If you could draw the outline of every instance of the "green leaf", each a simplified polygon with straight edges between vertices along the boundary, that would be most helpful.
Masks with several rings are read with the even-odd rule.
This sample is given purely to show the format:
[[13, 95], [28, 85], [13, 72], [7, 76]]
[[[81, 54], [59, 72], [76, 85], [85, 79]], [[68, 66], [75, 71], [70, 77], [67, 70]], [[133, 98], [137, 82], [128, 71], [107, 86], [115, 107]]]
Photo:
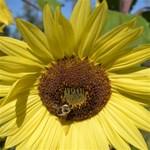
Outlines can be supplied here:
[[50, 6], [53, 13], [54, 13], [55, 10], [58, 5], [61, 6], [62, 6], [64, 5], [56, 0], [36, 0], [41, 9], [43, 10], [44, 5], [47, 3], [49, 3]]
[[142, 33], [140, 37], [141, 38], [139, 38], [131, 45], [132, 47], [137, 45], [142, 44], [150, 43], [150, 32], [149, 23], [141, 16], [133, 15], [129, 14], [125, 14], [117, 12], [118, 11], [113, 11], [109, 10], [108, 15], [108, 17], [106, 25], [104, 29], [104, 33], [112, 29], [113, 28], [114, 28], [121, 24], [133, 19], [134, 18], [138, 19], [137, 20], [135, 27], [143, 26], [144, 28]]
[[131, 150], [140, 150], [136, 148], [137, 147], [131, 146]]

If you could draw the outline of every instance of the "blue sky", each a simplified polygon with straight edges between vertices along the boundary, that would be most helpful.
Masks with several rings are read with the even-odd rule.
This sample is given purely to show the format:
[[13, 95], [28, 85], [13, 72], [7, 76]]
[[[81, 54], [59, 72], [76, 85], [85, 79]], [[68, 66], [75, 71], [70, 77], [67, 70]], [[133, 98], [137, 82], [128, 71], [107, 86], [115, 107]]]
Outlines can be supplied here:
[[[15, 17], [22, 13], [22, 7], [24, 2], [21, 0], [5, 0], [9, 8], [13, 14], [14, 16]], [[66, 6], [62, 7], [62, 11], [64, 15], [68, 18], [69, 18], [72, 10], [72, 5], [71, 0], [69, 1], [70, 0], [64, 1], [66, 0], [59, 0], [59, 1], [64, 3], [65, 5]], [[92, 4], [93, 6], [95, 1], [95, 0], [91, 0]], [[29, 0], [34, 2], [36, 0]]]
[[[21, 0], [5, 0], [8, 6], [12, 13], [15, 18], [19, 16], [22, 16], [23, 11], [22, 10], [24, 2]], [[64, 7], [62, 7], [62, 12], [65, 17], [69, 19], [72, 11], [72, 4], [71, 0], [59, 0], [59, 1], [64, 3]], [[15, 25], [11, 25], [9, 26], [10, 32], [10, 36], [13, 36], [14, 30], [15, 32], [16, 27]], [[92, 4], [93, 7], [95, 4], [95, 2], [94, 4], [95, 0], [91, 0]], [[34, 2], [37, 0], [31, 0], [30, 1]], [[39, 14], [41, 13], [39, 10]]]
[[[5, 0], [9, 8], [13, 14], [14, 16], [15, 17], [22, 13], [22, 9], [23, 5], [24, 2], [21, 0]], [[65, 2], [65, 7], [62, 8], [63, 13], [68, 19], [70, 17], [72, 5], [71, 2]], [[33, 1], [34, 3], [34, 0], [30, 0]]]
[[18, 16], [16, 15], [21, 13], [21, 11], [23, 4], [22, 0], [5, 0], [9, 8], [15, 17]]

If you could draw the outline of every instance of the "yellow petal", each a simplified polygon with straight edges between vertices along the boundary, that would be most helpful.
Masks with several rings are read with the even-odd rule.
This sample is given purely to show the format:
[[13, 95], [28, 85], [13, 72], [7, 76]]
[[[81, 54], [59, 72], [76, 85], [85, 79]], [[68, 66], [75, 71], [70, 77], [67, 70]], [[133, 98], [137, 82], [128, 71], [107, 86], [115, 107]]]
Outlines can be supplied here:
[[23, 141], [16, 146], [15, 145], [15, 150], [19, 150], [30, 149], [26, 144], [28, 140], [28, 138], [25, 138], [27, 139], [23, 139], [25, 140]]
[[139, 72], [140, 70], [140, 72], [148, 67], [142, 66], [136, 65], [138, 66], [129, 67], [131, 68], [126, 68], [122, 70], [118, 70], [110, 72], [112, 71], [110, 69], [109, 72], [110, 76], [116, 74], [117, 74], [124, 75], [122, 74], [127, 75], [133, 73], [134, 73], [138, 74], [135, 72]]
[[77, 51], [77, 52], [80, 58], [83, 58], [88, 56], [91, 50], [91, 48], [94, 43], [99, 37], [101, 33], [105, 23], [107, 16], [107, 4], [105, 0], [104, 0], [100, 6], [96, 8], [89, 18], [84, 27], [82, 24], [83, 28], [83, 30], [82, 30], [80, 35], [78, 39], [77, 40], [77, 45], [76, 43]]
[[[55, 19], [56, 23], [58, 32], [61, 45], [61, 47], [64, 52], [65, 57], [71, 57], [73, 54], [75, 45], [75, 41], [74, 32], [72, 26], [68, 20], [61, 14], [60, 7], [58, 7], [56, 8]], [[57, 46], [57, 43], [56, 44]]]
[[3, 34], [3, 30], [5, 26], [5, 24], [0, 24], [0, 34], [2, 32]]
[[[116, 90], [123, 94], [127, 97], [131, 97], [130, 98], [141, 103], [150, 104], [150, 98], [149, 100], [150, 94], [149, 95], [150, 89], [150, 79], [149, 75], [150, 73], [150, 69], [148, 68], [144, 69], [144, 68], [140, 70], [140, 69], [136, 67], [137, 68], [132, 68], [136, 71], [134, 72], [131, 70], [127, 70], [127, 71], [125, 74], [124, 72], [120, 74], [110, 73], [109, 72], [109, 77], [111, 81], [112, 91]], [[129, 91], [131, 92], [128, 92]]]
[[48, 63], [52, 60], [53, 60], [53, 58], [49, 49], [48, 43], [46, 38], [44, 34], [35, 26], [30, 23], [23, 21], [19, 19], [17, 19], [17, 26], [20, 32], [24, 39], [30, 47], [31, 48], [33, 53], [39, 57], [43, 62]]
[[[59, 145], [59, 149], [73, 149], [75, 148], [76, 150], [85, 149], [97, 149], [99, 148], [97, 142], [96, 142], [99, 139], [96, 139], [96, 141], [95, 140], [95, 137], [98, 135], [94, 135], [95, 131], [93, 134], [93, 129], [91, 128], [92, 124], [90, 122], [92, 121], [84, 120], [86, 121], [78, 122], [74, 122], [71, 126], [67, 135], [63, 137], [62, 141]], [[101, 146], [103, 146], [106, 144], [104, 143], [105, 144]]]
[[92, 11], [90, 3], [90, 0], [78, 0], [77, 3], [74, 8], [72, 13], [70, 21], [73, 27], [75, 34], [76, 39], [78, 39], [79, 36], [82, 29], [81, 27], [83, 27], [87, 21]]
[[1, 57], [0, 58], [0, 69], [1, 69], [5, 71], [14, 73], [27, 72], [40, 72], [44, 67], [38, 63], [27, 59], [25, 58], [14, 56], [3, 56]]
[[2, 23], [6, 25], [13, 24], [14, 23], [13, 20], [13, 16], [10, 11], [7, 5], [4, 0], [0, 0], [0, 24], [2, 24]]
[[38, 105], [39, 106], [35, 107], [37, 109], [31, 109], [33, 110], [29, 112], [26, 116], [26, 118], [28, 121], [23, 124], [22, 125], [19, 129], [18, 132], [17, 132], [13, 135], [12, 136], [8, 136], [5, 144], [6, 146], [6, 148], [13, 147], [15, 145], [16, 145], [21, 142], [25, 139], [30, 136], [40, 123], [43, 118], [44, 118], [45, 114], [46, 111], [42, 111], [46, 109], [45, 108]]
[[[6, 71], [0, 69], [0, 74], [1, 72], [0, 77], [0, 84], [3, 85], [11, 85], [18, 79], [25, 75], [26, 74], [20, 73], [15, 74], [17, 73], [9, 73]], [[2, 89], [1, 87], [0, 89]]]
[[[48, 117], [48, 119], [44, 127], [42, 132], [34, 143], [31, 145], [31, 149], [38, 149], [39, 146], [43, 148], [42, 149], [47, 145], [43, 144], [47, 141], [47, 138], [51, 128], [52, 128], [52, 125], [54, 125], [55, 119], [55, 117]], [[39, 133], [35, 134], [35, 137], [37, 134]], [[30, 145], [30, 142], [29, 143]]]
[[58, 27], [56, 23], [53, 18], [52, 13], [50, 9], [48, 4], [46, 4], [43, 11], [43, 20], [45, 33], [47, 38], [50, 49], [53, 56], [55, 60], [64, 58], [64, 52], [62, 48], [60, 40], [58, 31]]
[[113, 93], [111, 97], [111, 101], [109, 103], [116, 108], [121, 111], [125, 114], [126, 114], [127, 117], [130, 118], [137, 127], [143, 130], [148, 131], [150, 132], [150, 114], [148, 110], [141, 106], [140, 105], [128, 100], [127, 98], [120, 95], [119, 96], [118, 98], [118, 94]]
[[128, 29], [125, 29], [116, 35], [114, 38], [110, 39], [101, 46], [99, 50], [103, 50], [104, 53], [101, 53], [101, 55], [97, 54], [99, 55], [93, 55], [96, 57], [92, 59], [95, 61], [93, 62], [101, 64], [106, 68], [110, 67], [113, 62], [117, 60], [120, 53], [122, 53], [123, 49], [124, 51], [128, 46], [129, 45], [138, 38], [141, 33], [142, 29], [143, 28], [139, 28], [135, 29], [126, 31]]
[[139, 46], [135, 48], [134, 47], [131, 51], [124, 55], [120, 56], [118, 60], [116, 61], [115, 62], [112, 67], [112, 68], [109, 69], [109, 71], [114, 72], [120, 70], [121, 70], [132, 67], [141, 63], [149, 59], [150, 59], [150, 45], [142, 45], [144, 46]]
[[33, 85], [37, 79], [37, 77], [40, 75], [36, 74], [30, 74], [28, 75], [27, 75], [18, 80], [14, 83], [9, 91], [8, 95], [6, 96], [4, 101], [3, 101], [2, 105], [4, 105], [11, 101], [20, 96], [22, 96], [22, 94], [29, 94], [30, 89], [34, 86]]
[[2, 102], [3, 102], [4, 98], [0, 98], [0, 107]]
[[[37, 127], [36, 129], [32, 134], [27, 140], [27, 141], [24, 142], [26, 143], [23, 143], [26, 148], [31, 148], [36, 141], [38, 140], [42, 133], [43, 131], [44, 133], [45, 127], [47, 130], [46, 126], [49, 119], [50, 120], [52, 119], [48, 116], [50, 116], [49, 112], [46, 112], [45, 116], [43, 118], [40, 123]], [[44, 135], [42, 139], [43, 141], [44, 139]]]
[[16, 123], [16, 119], [12, 119], [11, 122], [6, 122], [5, 125], [2, 126], [1, 129], [0, 137], [4, 137], [12, 135], [17, 132], [18, 132], [19, 128], [18, 130]]
[[125, 72], [119, 74], [115, 73], [110, 73], [109, 71], [109, 78], [112, 79], [116, 79], [125, 78], [137, 80], [147, 80], [145, 81], [150, 82], [149, 79], [150, 81], [150, 75], [149, 77], [150, 73], [150, 68], [149, 68], [135, 67], [137, 68], [132, 68], [130, 71], [130, 69]]
[[70, 23], [65, 17], [61, 14], [60, 9], [58, 6], [56, 9], [55, 16], [54, 20], [52, 15], [48, 3], [44, 8], [44, 16], [43, 14], [44, 27], [47, 39], [48, 39], [49, 46], [51, 50], [51, 52], [56, 60], [64, 58], [64, 56], [66, 57], [70, 57], [73, 55], [74, 47], [75, 43], [74, 32]]
[[41, 107], [41, 101], [38, 100], [40, 99], [36, 97], [38, 96], [29, 96], [28, 100], [24, 98], [28, 95], [23, 95], [22, 98], [17, 100], [17, 99], [11, 102], [6, 104], [5, 106], [1, 107], [1, 111], [0, 122], [2, 125], [1, 129], [0, 136], [7, 136], [15, 134], [17, 132], [18, 132], [20, 125], [22, 125], [23, 122], [25, 118], [25, 114], [29, 114], [27, 113], [29, 112], [40, 104]]
[[[45, 136], [43, 136], [43, 132], [45, 131], [45, 127], [47, 126], [47, 123], [52, 121], [52, 119], [48, 116], [50, 116], [49, 113], [46, 113], [44, 117], [41, 121], [40, 123], [35, 130], [31, 135], [31, 136], [26, 139], [20, 143], [18, 143], [20, 144], [16, 146], [16, 150], [25, 149], [32, 149], [30, 150], [35, 149], [39, 150], [38, 149], [38, 147], [37, 148], [33, 147], [36, 145], [35, 143], [38, 141], [39, 142], [37, 145], [39, 146], [39, 144], [40, 142], [41, 144], [41, 141], [45, 140], [45, 138], [44, 140]], [[42, 136], [42, 140], [40, 137]], [[39, 140], [40, 138], [40, 141]]]
[[1, 85], [0, 83], [0, 97], [6, 96], [8, 93], [11, 87], [10, 85]]
[[108, 40], [112, 39], [118, 35], [122, 34], [122, 33], [126, 32], [132, 28], [133, 28], [136, 22], [136, 20], [134, 19], [132, 20], [120, 25], [117, 27], [109, 31], [103, 35], [99, 37], [93, 45], [92, 48], [90, 55], [89, 53], [89, 58], [94, 59], [97, 55], [100, 56], [105, 53], [108, 52], [104, 50], [106, 49], [101, 49], [102, 46], [106, 43], [107, 43]]
[[103, 150], [108, 150], [109, 148], [109, 143], [103, 130], [102, 127], [97, 118], [99, 117], [97, 116], [95, 117], [93, 117], [89, 120], [88, 120], [91, 132], [91, 136], [93, 136], [95, 142], [96, 142], [98, 149]]
[[64, 134], [64, 132], [63, 132], [61, 123], [53, 116], [55, 118], [54, 123], [53, 125], [53, 123], [49, 124], [49, 127], [47, 129], [47, 134], [49, 136], [44, 138], [46, 139], [42, 142], [46, 143], [42, 145], [44, 146], [41, 145], [40, 147], [38, 147], [39, 150], [42, 149], [57, 149], [58, 143], [60, 142], [61, 138]]
[[129, 93], [130, 90], [130, 94], [131, 93], [139, 95], [149, 95], [150, 97], [150, 84], [149, 80], [135, 80], [128, 78], [120, 78], [116, 79], [112, 78], [114, 79], [111, 78], [111, 84], [112, 88], [125, 93]]
[[114, 107], [109, 103], [108, 103], [105, 110], [104, 111], [105, 115], [111, 124], [111, 125], [118, 134], [125, 140], [129, 143], [138, 148], [141, 149], [147, 150], [147, 147], [145, 142], [144, 139], [141, 134], [133, 123], [133, 122], [128, 119], [124, 113], [123, 113], [118, 109]]
[[99, 114], [97, 118], [99, 122], [102, 126], [102, 128], [107, 138], [110, 143], [110, 145], [119, 150], [130, 150], [130, 148], [128, 144], [121, 138], [111, 125], [111, 123], [106, 115], [103, 110], [99, 113]]
[[150, 104], [150, 100], [149, 95], [141, 94], [136, 94], [134, 93], [121, 91], [121, 90], [118, 92], [119, 91], [113, 88], [111, 89], [112, 91], [113, 92], [118, 94], [116, 95], [120, 95], [126, 97], [126, 98], [131, 100], [138, 104], [143, 105], [141, 106], [148, 107]]
[[41, 61], [32, 54], [31, 54], [30, 50], [31, 51], [30, 47], [24, 42], [22, 41], [7, 37], [2, 37], [4, 36], [0, 37], [0, 50], [6, 54], [12, 56], [10, 55], [14, 56], [18, 56], [21, 57], [34, 61], [41, 63]]
[[89, 130], [90, 128], [88, 122], [89, 121], [84, 120], [86, 121], [79, 122], [78, 125], [78, 130], [79, 128], [78, 132], [79, 134], [77, 135], [81, 135], [83, 136], [78, 136], [79, 140], [79, 149], [98, 149], [98, 148], [95, 142], [93, 137], [90, 135], [92, 134], [90, 130]]
[[62, 138], [58, 146], [58, 149], [74, 149], [78, 150], [79, 148], [79, 138], [77, 138], [79, 134], [78, 135], [79, 131], [79, 128], [77, 123], [75, 122], [72, 124], [70, 124], [70, 127], [67, 135], [66, 133]]
[[[55, 116], [49, 116], [49, 118], [42, 132], [42, 133], [37, 140], [31, 147], [31, 149], [35, 149], [39, 150], [44, 149], [57, 149], [57, 145], [59, 144], [60, 140], [63, 135], [63, 131], [60, 123]], [[40, 141], [40, 146], [39, 144]]]

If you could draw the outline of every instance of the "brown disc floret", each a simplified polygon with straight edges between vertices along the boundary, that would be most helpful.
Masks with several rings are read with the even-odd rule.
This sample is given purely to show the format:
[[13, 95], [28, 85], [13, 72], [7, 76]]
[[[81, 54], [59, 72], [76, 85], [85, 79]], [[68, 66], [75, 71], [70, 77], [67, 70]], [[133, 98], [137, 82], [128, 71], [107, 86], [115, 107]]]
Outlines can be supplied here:
[[68, 121], [79, 121], [87, 119], [99, 113], [101, 109], [105, 106], [110, 97], [111, 93], [111, 88], [109, 79], [104, 69], [102, 69], [100, 65], [96, 65], [88, 61], [87, 59], [83, 60], [75, 58], [66, 59], [60, 60], [53, 64], [49, 67], [47, 67], [45, 73], [42, 74], [39, 80], [39, 87], [38, 85], [39, 95], [44, 105], [50, 113], [55, 115]]

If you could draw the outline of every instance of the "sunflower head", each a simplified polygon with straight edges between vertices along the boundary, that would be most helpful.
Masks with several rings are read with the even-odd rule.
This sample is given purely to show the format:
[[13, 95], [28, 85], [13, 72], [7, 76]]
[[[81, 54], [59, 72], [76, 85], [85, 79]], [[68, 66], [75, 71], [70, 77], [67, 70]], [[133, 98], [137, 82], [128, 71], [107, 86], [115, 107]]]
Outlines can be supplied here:
[[48, 68], [46, 68], [46, 72], [41, 75], [38, 88], [39, 92], [39, 96], [40, 96], [43, 103], [49, 112], [61, 118], [65, 118], [66, 120], [79, 121], [90, 118], [100, 112], [100, 111], [106, 104], [110, 97], [111, 90], [110, 86], [110, 82], [108, 77], [104, 69], [102, 69], [100, 65], [95, 65], [86, 59], [82, 60], [78, 58], [73, 57], [71, 58], [66, 58], [62, 60], [56, 61], [58, 62], [53, 64]]
[[130, 150], [130, 145], [143, 150], [148, 150], [147, 146], [141, 134], [138, 129], [148, 131], [150, 131], [150, 115], [148, 110], [143, 107], [150, 104], [149, 98], [150, 96], [150, 80], [149, 76], [150, 72], [149, 68], [138, 67], [140, 63], [150, 58], [150, 45], [144, 45], [132, 48], [128, 46], [141, 35], [142, 27], [134, 28], [135, 23], [135, 19], [125, 23], [103, 34], [103, 30], [107, 16], [107, 4], [105, 0], [94, 10], [91, 9], [90, 0], [78, 0], [69, 21], [62, 14], [58, 6], [53, 16], [50, 10], [49, 5], [45, 5], [43, 12], [44, 33], [40, 31], [37, 27], [27, 22], [17, 19], [17, 26], [24, 40], [23, 42], [12, 38], [4, 37], [0, 37], [0, 50], [6, 55], [0, 57], [0, 97], [4, 97], [0, 103], [0, 112], [1, 110], [0, 120], [1, 130], [0, 137], [7, 137], [5, 147], [8, 148], [15, 146], [19, 149], [73, 149], [77, 150], [86, 149], [94, 149], [107, 150], [113, 147], [116, 149]]

